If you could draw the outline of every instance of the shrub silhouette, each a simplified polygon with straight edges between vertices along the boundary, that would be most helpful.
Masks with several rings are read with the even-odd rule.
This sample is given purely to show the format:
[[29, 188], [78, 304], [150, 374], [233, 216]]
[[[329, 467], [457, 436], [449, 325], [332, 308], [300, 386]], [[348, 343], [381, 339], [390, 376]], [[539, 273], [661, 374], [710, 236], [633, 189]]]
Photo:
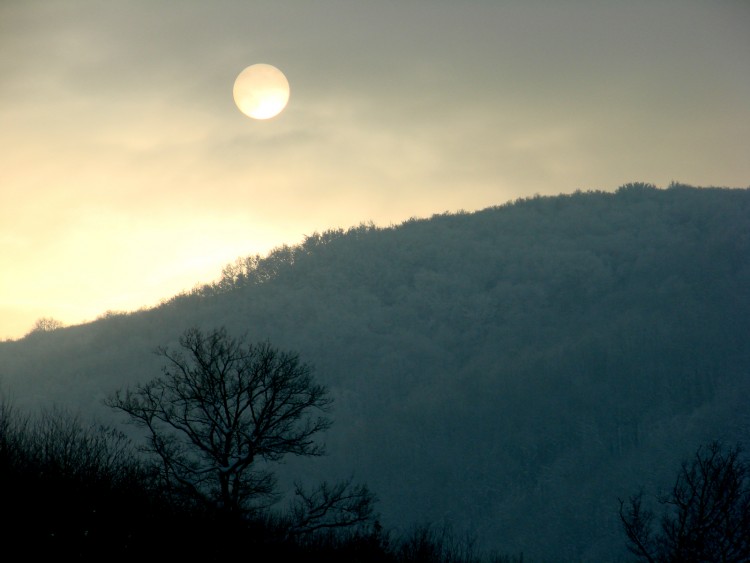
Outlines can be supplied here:
[[687, 562], [710, 561], [737, 562], [750, 560], [750, 488], [748, 463], [741, 458], [740, 446], [726, 449], [718, 442], [699, 448], [691, 463], [684, 462], [674, 485], [669, 493], [658, 499], [664, 509], [658, 531], [654, 531], [654, 513], [642, 507], [642, 493], [632, 496], [628, 506], [621, 500], [620, 515], [627, 538], [630, 551], [641, 559], [651, 562]]

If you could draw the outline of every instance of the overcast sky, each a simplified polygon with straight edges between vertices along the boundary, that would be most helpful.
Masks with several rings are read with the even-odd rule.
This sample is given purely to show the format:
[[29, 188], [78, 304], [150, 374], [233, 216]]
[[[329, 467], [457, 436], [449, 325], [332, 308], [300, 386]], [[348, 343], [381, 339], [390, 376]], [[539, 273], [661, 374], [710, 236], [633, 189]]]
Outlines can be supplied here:
[[[750, 179], [750, 3], [746, 0], [498, 0], [471, 1], [447, 0], [91, 1], [1, 0], [0, 11], [0, 338], [20, 337], [41, 317], [53, 317], [69, 325], [91, 320], [108, 310], [132, 311], [219, 277], [222, 266], [242, 256], [266, 253], [279, 244], [297, 244], [313, 232], [371, 222], [383, 226], [447, 211], [476, 210], [525, 196], [615, 189], [626, 182], [643, 181], [666, 187], [672, 180], [699, 186], [749, 187]], [[234, 78], [245, 66], [261, 62], [275, 65], [285, 73], [292, 89], [288, 107], [277, 118], [255, 122], [238, 111], [231, 97]]]

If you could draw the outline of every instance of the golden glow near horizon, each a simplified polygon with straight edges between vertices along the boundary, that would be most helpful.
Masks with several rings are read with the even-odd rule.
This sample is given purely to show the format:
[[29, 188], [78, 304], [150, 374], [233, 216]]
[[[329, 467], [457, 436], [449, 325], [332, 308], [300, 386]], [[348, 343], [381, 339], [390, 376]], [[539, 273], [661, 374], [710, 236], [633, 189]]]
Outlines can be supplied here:
[[[301, 243], [307, 234], [371, 222], [383, 227], [438, 213], [475, 210], [527, 196], [615, 189], [626, 182], [645, 181], [665, 188], [672, 180], [698, 186], [747, 187], [750, 182], [750, 72], [749, 4], [670, 0], [635, 4], [616, 0], [555, 2], [400, 3], [291, 0], [273, 3], [185, 0], [178, 11], [168, 3], [60, 1], [0, 3], [0, 339], [21, 337], [43, 316], [71, 325], [95, 319], [109, 310], [134, 311], [218, 278], [224, 266], [238, 258]], [[253, 61], [271, 61], [293, 79], [294, 103], [288, 103], [287, 79], [263, 87], [259, 100], [237, 73]], [[263, 119], [262, 126], [248, 126], [239, 104], [255, 119]], [[281, 108], [284, 119], [268, 117]]]
[[269, 64], [259, 63], [247, 67], [237, 76], [233, 89], [233, 97], [238, 108], [246, 115], [252, 118], [260, 120], [269, 119], [276, 116], [286, 107], [290, 94], [289, 84], [285, 75], [277, 68]]

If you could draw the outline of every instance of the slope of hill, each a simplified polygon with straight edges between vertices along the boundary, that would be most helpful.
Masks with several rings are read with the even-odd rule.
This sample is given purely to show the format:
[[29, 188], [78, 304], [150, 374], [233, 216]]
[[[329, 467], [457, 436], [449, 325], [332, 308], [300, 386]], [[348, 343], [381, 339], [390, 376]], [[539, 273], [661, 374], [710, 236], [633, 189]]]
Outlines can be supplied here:
[[625, 554], [617, 503], [644, 484], [648, 491], [671, 485], [678, 464], [707, 439], [750, 442], [750, 191], [673, 185], [665, 190], [632, 183], [613, 193], [593, 192], [527, 199], [473, 213], [445, 214], [384, 229], [368, 226], [316, 234], [298, 246], [279, 248], [266, 257], [248, 257], [226, 267], [220, 280], [174, 298], [155, 309], [106, 316], [93, 323], [31, 335], [19, 341], [0, 343], [0, 387], [20, 409], [55, 403], [102, 418], [113, 417], [100, 400], [120, 387], [158, 375], [161, 364], [151, 351], [158, 345], [173, 345], [185, 328], [218, 326], [300, 352], [335, 396], [334, 427], [325, 435], [329, 456], [316, 460], [290, 460], [280, 468], [282, 479], [354, 476], [376, 491], [384, 526], [401, 526], [430, 521], [475, 534], [481, 547], [543, 560], [612, 560]]

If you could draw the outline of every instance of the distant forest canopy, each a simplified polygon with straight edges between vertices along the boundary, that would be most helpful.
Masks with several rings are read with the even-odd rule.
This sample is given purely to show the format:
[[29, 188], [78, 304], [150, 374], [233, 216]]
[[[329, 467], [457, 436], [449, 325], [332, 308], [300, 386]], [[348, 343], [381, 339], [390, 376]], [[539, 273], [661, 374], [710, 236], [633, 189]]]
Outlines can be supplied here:
[[[735, 192], [740, 197], [747, 191], [728, 188], [699, 188], [673, 183], [664, 191], [651, 184], [638, 182], [623, 185], [614, 192], [595, 191], [583, 192], [579, 190], [569, 195], [547, 196], [534, 195], [472, 213], [463, 211], [434, 215], [428, 219], [413, 218], [399, 225], [388, 227], [378, 227], [371, 223], [345, 229], [332, 229], [306, 236], [302, 243], [294, 246], [285, 245], [275, 248], [265, 257], [256, 254], [242, 257], [225, 266], [218, 281], [195, 286], [191, 291], [177, 295], [173, 299], [195, 296], [210, 296], [244, 287], [265, 283], [285, 274], [300, 261], [332, 252], [322, 248], [332, 246], [343, 252], [346, 247], [360, 252], [363, 245], [376, 245], [390, 234], [396, 238], [421, 228], [423, 235], [444, 228], [459, 229], [465, 224], [469, 233], [481, 221], [485, 230], [473, 235], [489, 237], [486, 241], [520, 243], [532, 236], [537, 239], [557, 233], [568, 238], [595, 237], [615, 227], [637, 227], [631, 222], [641, 220], [645, 226], [652, 217], [637, 217], [638, 210], [628, 209], [636, 213], [629, 224], [624, 210], [610, 218], [623, 224], [609, 224], [605, 222], [613, 206], [621, 206], [625, 202], [640, 202], [644, 212], [669, 212], [670, 203], [680, 205], [672, 209], [672, 220], [678, 224], [692, 220], [686, 207], [699, 201], [686, 195], [693, 191], [701, 189], [700, 200], [713, 196], [716, 204], [723, 198], [728, 207], [734, 207], [727, 192]], [[658, 205], [658, 209], [648, 209], [649, 202]], [[486, 223], [496, 220], [498, 224], [492, 227]], [[730, 213], [730, 209], [720, 210], [716, 213]], [[460, 245], [465, 242], [458, 238], [455, 243]], [[647, 238], [649, 233], [642, 233], [641, 237]], [[584, 216], [594, 212], [596, 217]]]
[[386, 228], [369, 225], [310, 234], [300, 245], [279, 247], [265, 257], [247, 256], [227, 265], [218, 280], [174, 297], [155, 308], [129, 313], [110, 313], [89, 324], [33, 332], [22, 340], [0, 343], [0, 388], [20, 409], [56, 404], [94, 416], [113, 418], [101, 401], [115, 389], [157, 376], [161, 367], [152, 349], [172, 345], [186, 328], [226, 326], [229, 331], [300, 352], [334, 397], [333, 426], [326, 434], [327, 458], [287, 462], [282, 477], [336, 478], [353, 474], [376, 494], [386, 527], [436, 521], [476, 535], [479, 545], [538, 559], [609, 560], [626, 555], [616, 501], [644, 487], [649, 492], [673, 486], [674, 468], [710, 440], [750, 444], [750, 189], [698, 188], [674, 184], [665, 189], [634, 182], [615, 191], [528, 198], [475, 212], [447, 213]]

